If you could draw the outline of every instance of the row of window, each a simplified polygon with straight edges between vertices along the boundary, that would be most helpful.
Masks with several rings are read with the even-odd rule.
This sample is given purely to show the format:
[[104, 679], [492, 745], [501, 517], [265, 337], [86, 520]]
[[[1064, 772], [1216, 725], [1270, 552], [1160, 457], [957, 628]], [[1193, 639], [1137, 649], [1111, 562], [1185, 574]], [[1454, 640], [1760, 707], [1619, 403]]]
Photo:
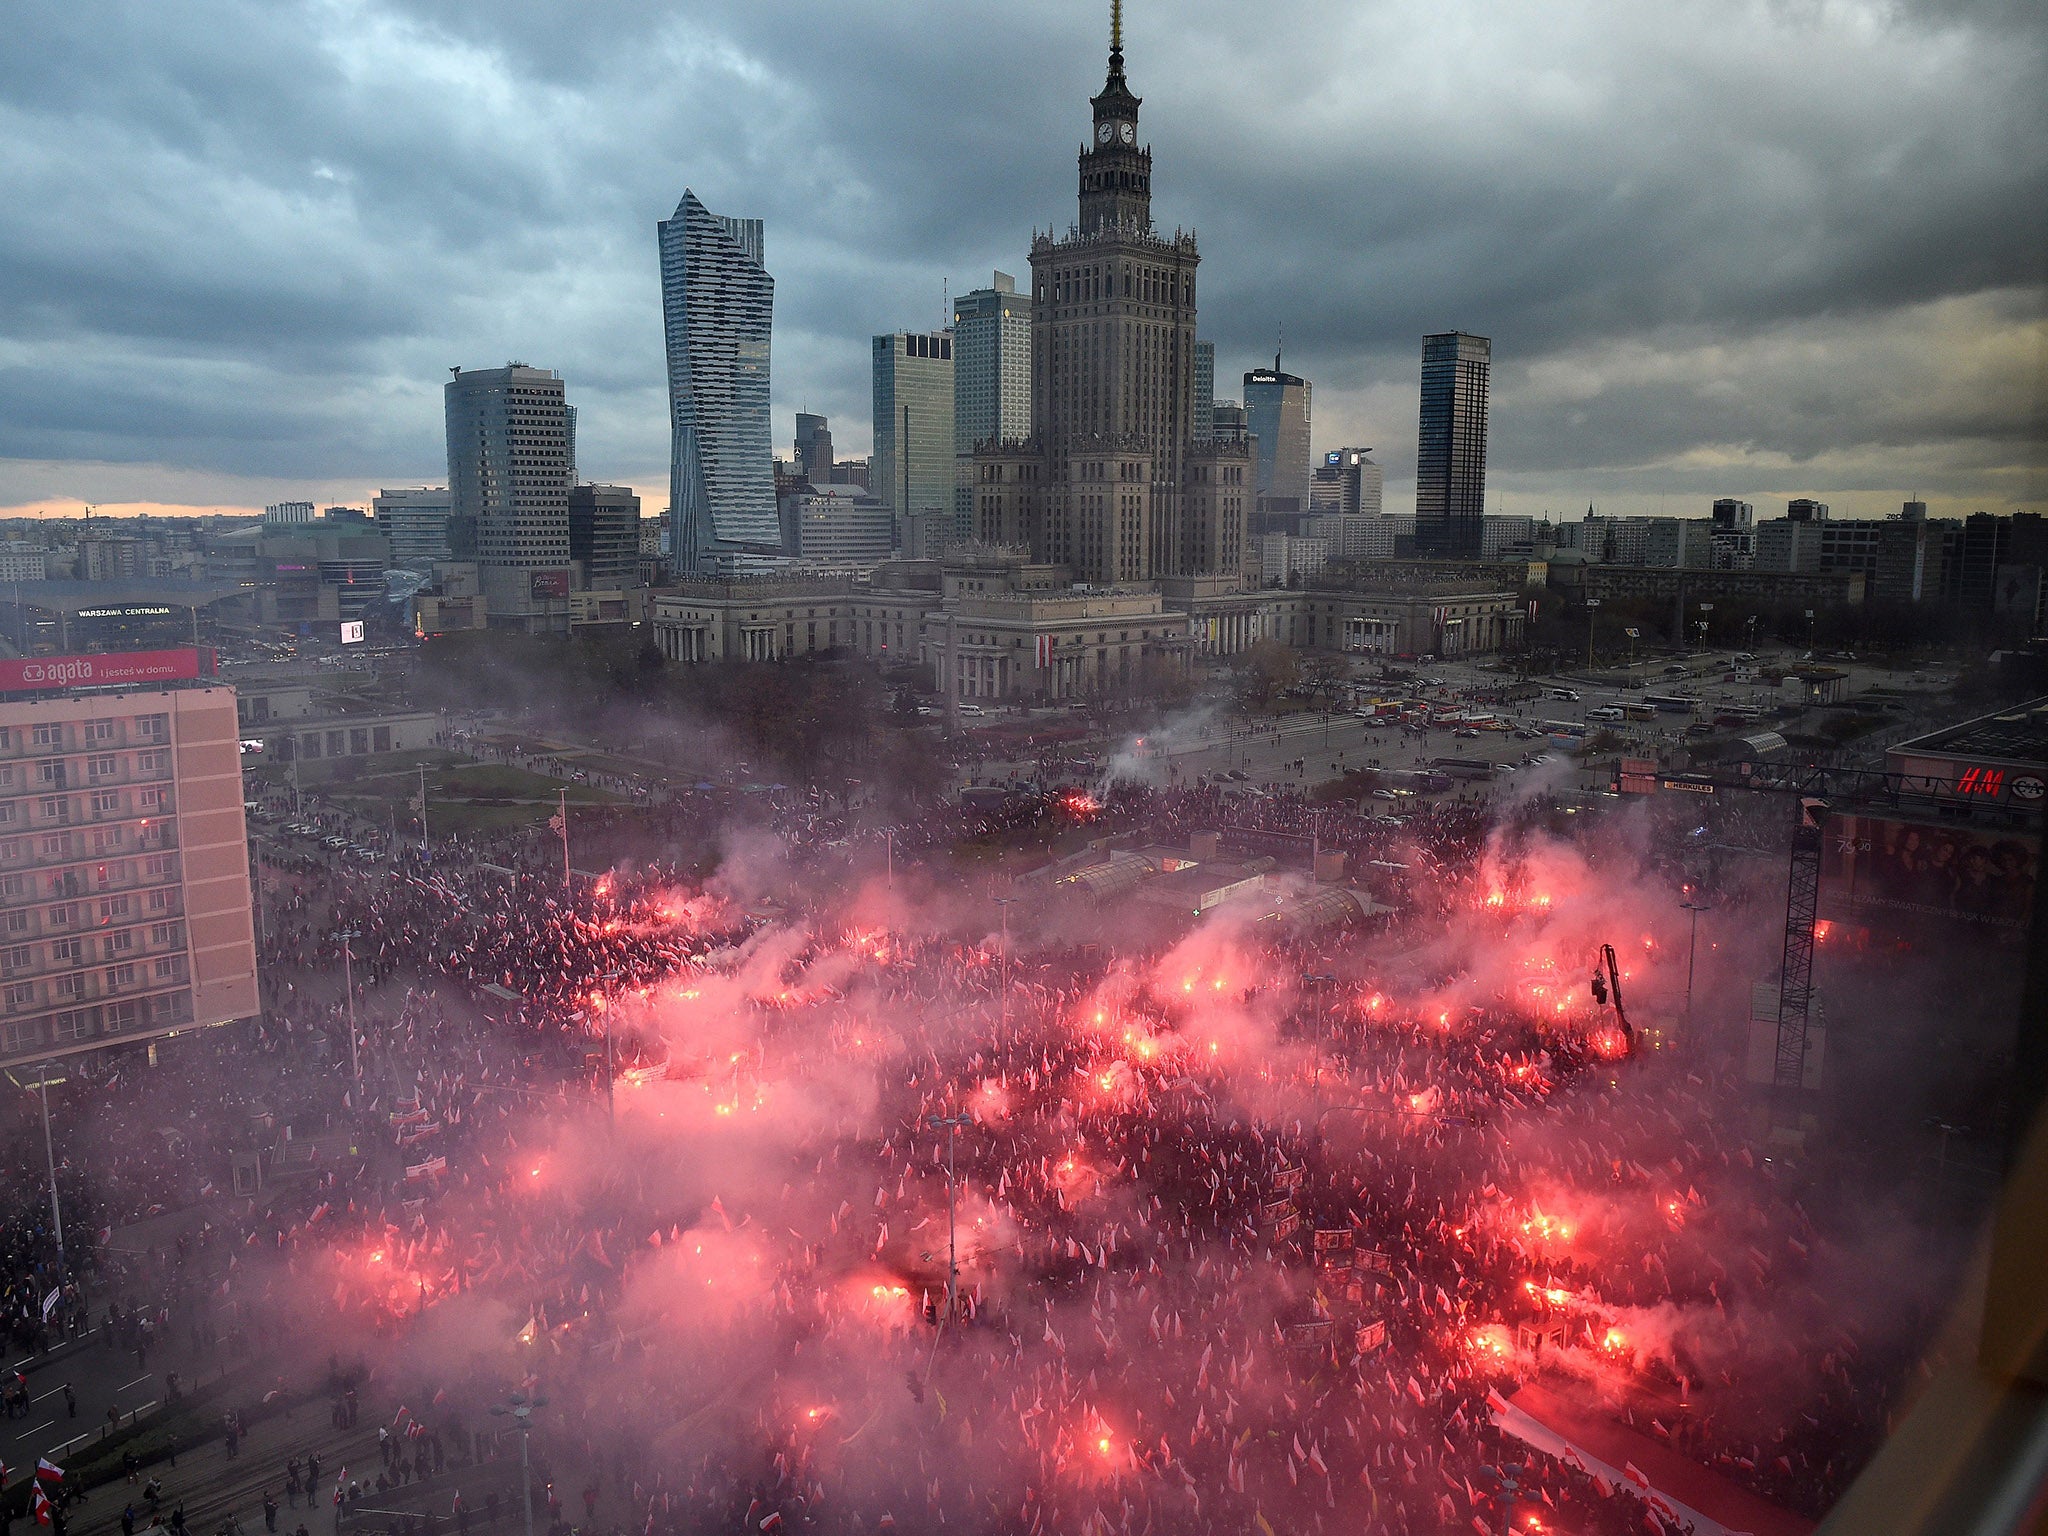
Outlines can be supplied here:
[[[86, 866], [53, 870], [45, 874], [10, 872], [0, 875], [0, 901], [11, 904], [31, 902], [44, 895], [59, 901], [84, 897], [92, 893], [118, 890], [136, 885], [138, 866], [134, 859], [118, 858]], [[177, 855], [173, 853], [152, 854], [141, 862], [141, 883], [153, 884], [178, 878]], [[152, 892], [152, 899], [161, 894], [167, 903], [151, 910], [168, 910], [175, 902], [175, 891]]]
[[86, 1001], [95, 995], [105, 997], [147, 986], [177, 985], [188, 978], [187, 960], [183, 954], [161, 956], [148, 962], [125, 961], [105, 967], [97, 994], [86, 971], [72, 970], [41, 981], [7, 982], [0, 991], [9, 1010], [17, 1011]]
[[[85, 751], [122, 744], [120, 721], [113, 719], [89, 719], [84, 721], [48, 721], [35, 724], [26, 731], [12, 727], [0, 727], [0, 753], [29, 749], [44, 752], [72, 750]], [[171, 739], [168, 713], [130, 717], [131, 740], [146, 743], [166, 743]]]
[[192, 1016], [190, 993], [182, 989], [149, 997], [59, 1011], [46, 1017], [10, 1018], [0, 1022], [0, 1055], [17, 1056], [48, 1045], [70, 1045], [147, 1026], [160, 1028], [189, 1021]]

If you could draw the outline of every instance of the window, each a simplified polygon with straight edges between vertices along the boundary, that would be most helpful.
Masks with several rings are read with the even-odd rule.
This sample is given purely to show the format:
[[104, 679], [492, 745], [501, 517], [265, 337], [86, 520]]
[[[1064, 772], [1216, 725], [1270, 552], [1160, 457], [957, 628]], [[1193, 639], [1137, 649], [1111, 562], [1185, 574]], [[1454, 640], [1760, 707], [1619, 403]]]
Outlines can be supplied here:
[[83, 732], [84, 738], [88, 744], [113, 742], [116, 738], [116, 726], [113, 720], [95, 720], [86, 722]]
[[0, 802], [0, 825], [13, 825], [16, 820], [16, 806], [12, 803]]
[[0, 1024], [0, 1047], [11, 1053], [28, 1050], [42, 1043], [42, 1033], [40, 1020], [23, 1020]]
[[121, 848], [125, 842], [125, 829], [119, 826], [93, 829], [93, 849], [95, 854], [103, 854]]
[[40, 747], [57, 747], [62, 745], [62, 728], [60, 724], [52, 723], [44, 723], [33, 726], [32, 737], [33, 745]]
[[99, 906], [99, 916], [102, 924], [118, 920], [124, 920], [130, 915], [132, 898], [124, 894], [101, 899]]
[[139, 1023], [141, 1014], [140, 1004], [133, 1000], [111, 1003], [105, 1009], [104, 1027], [109, 1032], [134, 1028]]
[[0, 764], [0, 788], [9, 788], [15, 783], [15, 770], [11, 764]]
[[349, 750], [352, 755], [363, 755], [369, 752], [369, 733], [367, 728], [352, 728], [349, 733]]
[[381, 753], [391, 751], [391, 732], [389, 727], [376, 727], [373, 731], [373, 749], [377, 752]]
[[10, 970], [19, 972], [29, 969], [33, 963], [33, 949], [28, 946], [15, 946], [6, 951], [6, 964]]
[[159, 981], [172, 981], [180, 979], [185, 959], [181, 956], [165, 956], [155, 960], [153, 966], [154, 978]]
[[0, 897], [14, 899], [28, 895], [30, 891], [30, 880], [28, 876], [20, 874], [11, 874], [0, 878]]
[[148, 910], [153, 913], [168, 912], [175, 909], [175, 893], [172, 888], [161, 887], [148, 892]]
[[82, 946], [77, 938], [61, 938], [53, 941], [50, 947], [50, 954], [53, 962], [62, 963], [72, 963], [82, 958]]
[[0, 927], [10, 936], [24, 935], [29, 932], [31, 924], [31, 914], [25, 909], [13, 909], [0, 916]]
[[137, 736], [142, 740], [161, 742], [167, 741], [169, 736], [168, 714], [154, 714], [140, 717], [135, 722]]
[[317, 733], [310, 733], [305, 737], [301, 739], [300, 752], [303, 757], [314, 759], [321, 757], [321, 736]]
[[40, 819], [53, 820], [59, 821], [68, 820], [68, 801], [60, 796], [44, 797], [38, 802]]
[[99, 755], [88, 759], [88, 777], [95, 780], [113, 778], [118, 774], [119, 760], [115, 755]]
[[70, 839], [66, 833], [58, 833], [44, 836], [41, 841], [41, 851], [45, 858], [64, 858], [69, 854]]
[[136, 769], [139, 774], [161, 774], [169, 771], [170, 763], [168, 751], [160, 750], [139, 752], [136, 756]]
[[161, 811], [167, 806], [167, 791], [160, 787], [144, 788], [138, 792], [136, 798], [138, 809], [146, 812]]
[[118, 812], [120, 805], [120, 797], [117, 791], [109, 790], [94, 791], [90, 798], [91, 809], [98, 814]]
[[150, 932], [150, 943], [155, 946], [169, 946], [179, 944], [178, 924], [165, 922], [152, 925]]
[[325, 733], [326, 754], [330, 757], [334, 757], [344, 755], [346, 750], [345, 737], [346, 733], [341, 730], [330, 730]]
[[106, 935], [103, 947], [106, 956], [110, 959], [132, 951], [134, 944], [134, 936], [132, 930], [123, 929]]
[[168, 854], [151, 855], [145, 862], [145, 877], [152, 880], [170, 879], [175, 873], [175, 857]]
[[106, 974], [106, 985], [110, 991], [134, 985], [136, 978], [136, 966], [130, 962], [107, 967]]
[[168, 1022], [182, 1018], [188, 1010], [188, 998], [182, 993], [155, 996], [148, 1000], [148, 1011], [152, 1022]]
[[88, 1038], [93, 1030], [93, 1009], [80, 1009], [56, 1014], [53, 1018], [53, 1032], [56, 1039], [74, 1041]]
[[13, 1008], [22, 1009], [34, 1007], [37, 1000], [36, 989], [33, 983], [17, 983], [6, 987], [6, 999], [9, 1006]]

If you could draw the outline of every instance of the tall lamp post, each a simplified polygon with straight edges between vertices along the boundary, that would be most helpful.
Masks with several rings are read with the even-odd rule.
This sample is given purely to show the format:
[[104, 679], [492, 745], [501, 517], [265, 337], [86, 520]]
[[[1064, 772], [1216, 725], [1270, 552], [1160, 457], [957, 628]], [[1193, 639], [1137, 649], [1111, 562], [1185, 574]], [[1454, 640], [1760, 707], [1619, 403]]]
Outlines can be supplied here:
[[955, 1166], [955, 1137], [958, 1129], [971, 1123], [971, 1116], [962, 1115], [928, 1117], [927, 1124], [934, 1129], [943, 1128], [947, 1131], [948, 1231], [947, 1320], [951, 1320], [956, 1315], [958, 1274], [957, 1253], [957, 1221]]
[[1006, 1050], [1008, 1045], [1008, 1025], [1010, 982], [1010, 954], [1008, 908], [1015, 901], [1016, 897], [994, 897], [1000, 910], [1001, 922], [1002, 962], [999, 983], [999, 1039]]
[[1700, 645], [1702, 650], [1706, 649], [1710, 624], [1710, 617], [1715, 605], [1710, 601], [1702, 601], [1699, 606], [1702, 617], [1698, 625], [1700, 636]]
[[548, 1400], [544, 1397], [536, 1397], [530, 1400], [515, 1392], [503, 1405], [493, 1405], [490, 1410], [493, 1416], [510, 1416], [521, 1437], [522, 1500], [525, 1536], [533, 1536], [533, 1526], [528, 1445], [534, 1411], [546, 1405]]
[[53, 1062], [39, 1063], [37, 1081], [32, 1085], [39, 1093], [46, 1157], [46, 1166], [54, 1236], [57, 1248], [59, 1286], [63, 1283], [68, 1267], [66, 1258], [60, 1199], [56, 1177], [48, 1097], [48, 1087], [62, 1084], [66, 1078], [51, 1076]]
[[1587, 667], [1589, 672], [1594, 668], [1594, 635], [1597, 612], [1602, 600], [1590, 597], [1585, 600], [1588, 613], [1588, 630]]
[[1681, 903], [1681, 909], [1689, 913], [1690, 925], [1685, 1003], [1685, 1020], [1689, 1037], [1693, 1018], [1693, 994], [1696, 956], [1697, 924], [1699, 914], [1710, 909], [1706, 903], [1688, 899]]
[[[606, 1054], [606, 1078], [608, 1119], [612, 1127], [616, 1125], [615, 1091], [614, 1020], [615, 1002], [607, 995], [604, 1013]], [[615, 969], [604, 973], [603, 978], [609, 985], [609, 990], [615, 993], [622, 971]]]
[[1632, 626], [1625, 628], [1624, 632], [1629, 641], [1629, 679], [1632, 686], [1635, 680], [1636, 656], [1636, 644], [1640, 636], [1640, 628]]
[[355, 930], [344, 930], [335, 936], [342, 941], [345, 973], [345, 993], [351, 1062], [351, 1075], [359, 1087], [361, 1082], [352, 978], [352, 940], [361, 935]]

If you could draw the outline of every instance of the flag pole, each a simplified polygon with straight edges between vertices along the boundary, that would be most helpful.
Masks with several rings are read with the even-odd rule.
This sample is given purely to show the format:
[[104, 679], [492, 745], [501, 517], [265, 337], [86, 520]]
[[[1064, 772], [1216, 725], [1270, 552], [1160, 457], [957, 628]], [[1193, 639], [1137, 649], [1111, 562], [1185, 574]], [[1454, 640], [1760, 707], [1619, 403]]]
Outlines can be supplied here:
[[565, 889], [572, 888], [572, 876], [566, 807], [566, 788], [559, 791], [559, 806], [558, 813], [559, 829], [562, 845]]
[[423, 852], [428, 848], [427, 789], [425, 774], [425, 766], [422, 762], [419, 766], [420, 781], [419, 798], [419, 810]]

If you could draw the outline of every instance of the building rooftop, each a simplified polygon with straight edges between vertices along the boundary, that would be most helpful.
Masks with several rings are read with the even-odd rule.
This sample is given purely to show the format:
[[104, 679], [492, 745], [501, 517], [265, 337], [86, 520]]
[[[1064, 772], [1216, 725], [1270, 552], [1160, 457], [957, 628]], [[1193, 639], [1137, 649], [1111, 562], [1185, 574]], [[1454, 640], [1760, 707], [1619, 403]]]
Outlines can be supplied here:
[[0, 605], [16, 602], [46, 611], [74, 613], [89, 608], [155, 605], [179, 607], [206, 606], [225, 599], [244, 595], [247, 589], [235, 582], [182, 580], [167, 578], [127, 581], [52, 580], [11, 582], [0, 587]]
[[2048, 696], [2015, 707], [1950, 726], [1921, 737], [1898, 743], [1888, 750], [1893, 755], [1948, 755], [1994, 759], [2016, 764], [2048, 765]]

